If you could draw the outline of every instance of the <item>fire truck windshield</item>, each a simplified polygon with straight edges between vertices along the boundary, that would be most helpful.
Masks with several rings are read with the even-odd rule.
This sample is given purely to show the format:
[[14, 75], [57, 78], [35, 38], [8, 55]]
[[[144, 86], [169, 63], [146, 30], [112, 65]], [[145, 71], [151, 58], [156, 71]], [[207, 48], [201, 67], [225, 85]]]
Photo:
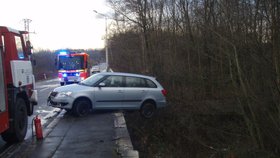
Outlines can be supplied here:
[[83, 56], [75, 56], [71, 57], [65, 56], [59, 56], [59, 60], [58, 69], [63, 70], [74, 70], [83, 69], [84, 67], [83, 61]]

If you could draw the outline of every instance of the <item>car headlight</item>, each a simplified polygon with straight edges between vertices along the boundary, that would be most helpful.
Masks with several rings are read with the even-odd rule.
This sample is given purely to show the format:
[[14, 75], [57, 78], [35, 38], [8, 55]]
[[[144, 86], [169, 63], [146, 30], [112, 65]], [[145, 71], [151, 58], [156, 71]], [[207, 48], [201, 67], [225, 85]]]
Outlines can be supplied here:
[[57, 96], [60, 97], [67, 97], [71, 95], [73, 93], [69, 91], [66, 92], [59, 92]]

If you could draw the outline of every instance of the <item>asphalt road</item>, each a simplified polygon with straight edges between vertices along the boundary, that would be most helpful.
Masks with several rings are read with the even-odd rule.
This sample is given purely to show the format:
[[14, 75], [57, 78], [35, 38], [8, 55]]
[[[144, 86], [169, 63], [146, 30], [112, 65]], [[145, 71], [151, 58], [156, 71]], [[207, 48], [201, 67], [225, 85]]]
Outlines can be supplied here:
[[[32, 121], [35, 116], [38, 115], [41, 119], [42, 126], [46, 125], [50, 119], [51, 118], [57, 114], [60, 109], [54, 108], [47, 106], [47, 98], [49, 93], [55, 88], [59, 86], [60, 86], [58, 79], [52, 79], [50, 80], [40, 81], [36, 83], [36, 87], [35, 88], [38, 92], [38, 105], [34, 107], [34, 111], [33, 115], [28, 118], [28, 130], [25, 139], [26, 140], [32, 137]], [[7, 146], [5, 142], [0, 137], [0, 150], [6, 146]]]
[[[28, 124], [28, 131], [24, 142], [11, 145], [7, 145], [0, 137], [0, 157], [42, 157], [70, 157], [98, 157], [102, 158], [107, 157], [109, 158], [122, 156], [125, 157], [134, 157], [138, 158], [138, 152], [134, 150], [127, 130], [124, 118], [121, 112], [105, 111], [94, 111], [86, 117], [78, 118], [71, 115], [57, 108], [54, 108], [47, 106], [47, 98], [50, 92], [55, 88], [60, 86], [58, 79], [50, 79], [52, 80], [41, 81], [36, 83], [36, 88], [38, 92], [38, 105], [34, 107], [34, 112], [33, 116], [29, 117]], [[36, 141], [36, 138], [32, 138], [32, 120], [38, 114], [42, 122], [44, 137], [43, 141]]]

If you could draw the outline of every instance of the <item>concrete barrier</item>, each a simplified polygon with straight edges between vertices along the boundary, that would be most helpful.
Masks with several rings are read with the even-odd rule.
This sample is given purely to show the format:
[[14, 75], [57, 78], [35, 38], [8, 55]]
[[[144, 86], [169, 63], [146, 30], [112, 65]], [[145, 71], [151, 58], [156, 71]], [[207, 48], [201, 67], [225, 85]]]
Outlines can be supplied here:
[[127, 129], [126, 123], [122, 112], [116, 112], [118, 113], [114, 113], [114, 119], [115, 135], [115, 139], [117, 146], [117, 153], [123, 158], [139, 158], [139, 154], [138, 151], [133, 149], [133, 146], [130, 138], [129, 133]]

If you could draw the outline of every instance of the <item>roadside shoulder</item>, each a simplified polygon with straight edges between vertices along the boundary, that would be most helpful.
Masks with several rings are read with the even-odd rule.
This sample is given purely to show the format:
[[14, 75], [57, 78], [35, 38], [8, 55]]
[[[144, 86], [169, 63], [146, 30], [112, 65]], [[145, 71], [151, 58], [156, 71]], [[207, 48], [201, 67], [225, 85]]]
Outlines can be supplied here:
[[133, 146], [130, 138], [129, 133], [127, 129], [126, 123], [122, 112], [117, 112], [115, 113], [114, 114], [114, 121], [115, 135], [115, 139], [117, 147], [117, 153], [120, 154], [121, 157], [126, 158], [124, 157], [134, 158], [138, 158], [139, 156], [139, 155], [138, 151], [133, 149]]

